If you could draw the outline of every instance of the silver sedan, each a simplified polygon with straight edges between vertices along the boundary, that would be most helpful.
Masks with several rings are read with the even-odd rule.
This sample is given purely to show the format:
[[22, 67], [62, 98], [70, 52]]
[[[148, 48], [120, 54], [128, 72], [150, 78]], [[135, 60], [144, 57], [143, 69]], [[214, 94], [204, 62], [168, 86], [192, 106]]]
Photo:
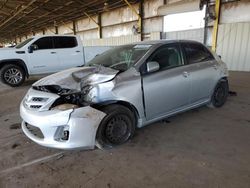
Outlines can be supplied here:
[[23, 120], [22, 125], [23, 132], [33, 141], [43, 146], [64, 149], [82, 148], [92, 149], [96, 146], [103, 148], [109, 148], [124, 143], [134, 135], [135, 129], [185, 111], [204, 105], [220, 107], [225, 103], [228, 93], [228, 72], [226, 66], [217, 55], [200, 43], [192, 41], [173, 41], [161, 40], [157, 41], [143, 42], [115, 47], [96, 57], [85, 66], [66, 70], [46, 77], [34, 83], [20, 105], [20, 113]]

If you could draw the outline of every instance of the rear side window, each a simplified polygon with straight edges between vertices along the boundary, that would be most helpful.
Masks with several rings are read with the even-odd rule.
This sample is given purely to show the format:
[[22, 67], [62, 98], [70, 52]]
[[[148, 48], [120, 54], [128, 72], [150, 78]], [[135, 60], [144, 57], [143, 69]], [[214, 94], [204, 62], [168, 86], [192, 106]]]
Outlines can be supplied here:
[[53, 49], [53, 42], [52, 37], [44, 37], [42, 38], [41, 38], [34, 42], [33, 45], [35, 45], [37, 49], [36, 50], [51, 49]]
[[56, 48], [72, 48], [77, 46], [77, 41], [75, 37], [54, 37], [55, 47]]
[[184, 51], [186, 56], [186, 59], [188, 64], [192, 64], [206, 61], [213, 60], [214, 60], [214, 58], [210, 52], [202, 45], [197, 43], [185, 43], [187, 44], [183, 44]]

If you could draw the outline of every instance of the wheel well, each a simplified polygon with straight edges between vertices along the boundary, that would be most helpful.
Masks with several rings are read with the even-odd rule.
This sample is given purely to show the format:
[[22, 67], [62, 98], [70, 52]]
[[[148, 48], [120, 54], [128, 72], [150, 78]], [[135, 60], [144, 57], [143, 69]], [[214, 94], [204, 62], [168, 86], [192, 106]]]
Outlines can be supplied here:
[[29, 76], [28, 70], [26, 65], [23, 61], [18, 59], [13, 59], [15, 60], [8, 60], [0, 61], [0, 70], [3, 66], [8, 65], [15, 65], [21, 67], [25, 72], [26, 77], [28, 78]]
[[218, 81], [228, 81], [228, 78], [227, 77], [223, 77]]
[[135, 116], [136, 120], [137, 121], [139, 117], [139, 114], [136, 108], [135, 107], [135, 106], [128, 102], [124, 101], [119, 101], [113, 100], [111, 101], [106, 101], [101, 103], [90, 105], [93, 107], [100, 110], [102, 107], [114, 104], [118, 104], [126, 107], [133, 112], [134, 116]]
[[213, 90], [214, 92], [215, 87], [219, 84], [217, 83], [224, 82], [228, 82], [228, 78], [227, 77], [223, 77], [219, 79], [215, 85]]
[[[227, 77], [223, 77], [219, 79], [213, 88], [212, 93], [213, 93], [215, 89], [218, 84], [218, 83], [223, 82], [227, 82], [228, 84], [228, 78]], [[228, 87], [228, 89], [229, 89], [229, 88]]]
[[[228, 78], [226, 77], [222, 77], [217, 83], [216, 85], [221, 82], [224, 82], [228, 84]], [[216, 87], [216, 86], [215, 85], [215, 87]], [[228, 89], [229, 89], [229, 88], [228, 87]]]

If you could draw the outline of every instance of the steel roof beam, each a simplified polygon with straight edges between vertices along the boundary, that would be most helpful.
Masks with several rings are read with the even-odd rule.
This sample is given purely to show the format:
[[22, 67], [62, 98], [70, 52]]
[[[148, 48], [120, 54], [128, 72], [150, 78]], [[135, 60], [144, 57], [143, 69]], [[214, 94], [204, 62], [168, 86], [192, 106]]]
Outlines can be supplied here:
[[19, 14], [25, 10], [29, 7], [38, 0], [31, 0], [28, 4], [19, 10], [15, 13], [13, 14], [15, 15], [10, 16], [10, 17], [0, 24], [0, 29], [6, 24], [14, 18]]

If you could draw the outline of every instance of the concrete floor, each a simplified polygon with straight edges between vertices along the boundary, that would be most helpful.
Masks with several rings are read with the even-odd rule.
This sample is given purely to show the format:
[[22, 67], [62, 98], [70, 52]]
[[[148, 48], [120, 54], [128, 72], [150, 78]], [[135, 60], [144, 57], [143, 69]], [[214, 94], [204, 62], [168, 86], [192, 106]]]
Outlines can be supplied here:
[[230, 89], [237, 92], [238, 96], [230, 96], [225, 106], [219, 109], [211, 109], [204, 107], [172, 117], [168, 122], [161, 122], [150, 125], [137, 131], [135, 137], [125, 145], [106, 151], [97, 149], [90, 151], [64, 151], [44, 148], [32, 142], [24, 136], [20, 128], [19, 104], [29, 87], [32, 81], [27, 82], [25, 86], [13, 89], [6, 86], [0, 85], [0, 120], [1, 124], [0, 145], [0, 187], [92, 187], [186, 187], [220, 187], [233, 188], [250, 187], [250, 73], [231, 72]]

